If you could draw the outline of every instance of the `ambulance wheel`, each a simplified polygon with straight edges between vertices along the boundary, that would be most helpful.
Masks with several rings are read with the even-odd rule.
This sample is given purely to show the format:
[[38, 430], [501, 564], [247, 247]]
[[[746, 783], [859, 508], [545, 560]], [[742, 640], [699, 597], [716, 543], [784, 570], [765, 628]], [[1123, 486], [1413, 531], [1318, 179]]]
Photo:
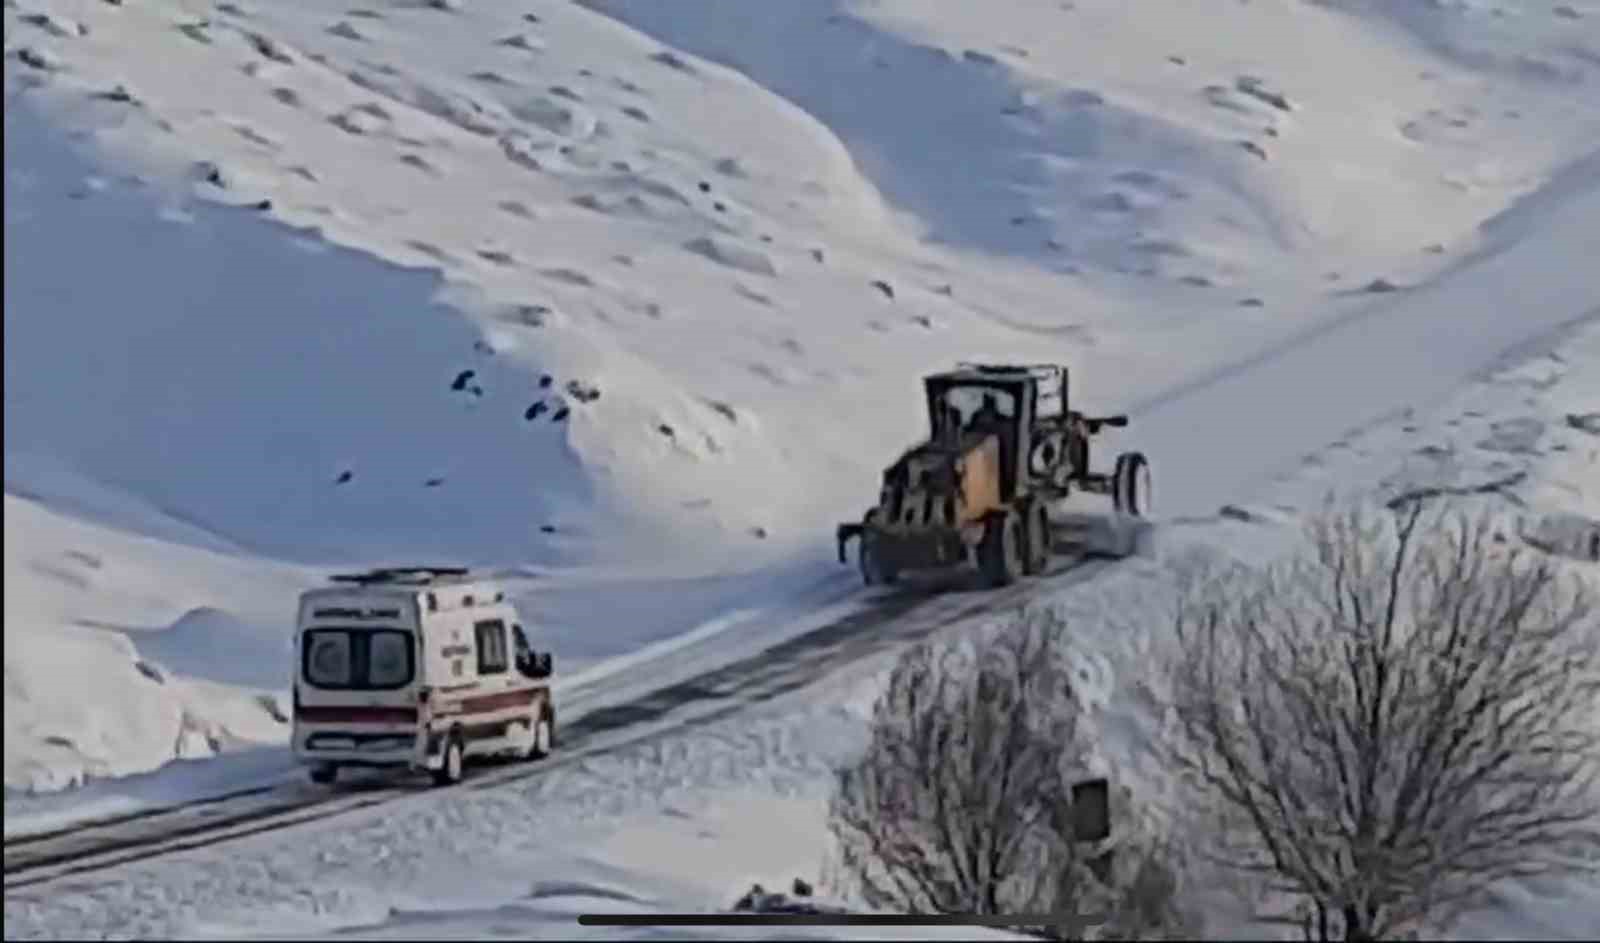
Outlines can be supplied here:
[[312, 782], [321, 785], [333, 784], [337, 780], [338, 766], [331, 764], [319, 764], [310, 768], [309, 775]]
[[549, 714], [543, 714], [535, 726], [534, 731], [533, 744], [529, 754], [529, 759], [534, 760], [542, 759], [548, 756], [552, 751], [554, 732], [554, 720]]
[[553, 736], [553, 730], [552, 721], [548, 714], [542, 714], [538, 720], [533, 724], [527, 746], [518, 754], [518, 758], [523, 761], [535, 761], [543, 758], [550, 753]]
[[439, 786], [445, 786], [457, 784], [462, 780], [464, 772], [464, 748], [459, 733], [452, 733], [446, 746], [441, 767], [432, 772], [434, 783]]

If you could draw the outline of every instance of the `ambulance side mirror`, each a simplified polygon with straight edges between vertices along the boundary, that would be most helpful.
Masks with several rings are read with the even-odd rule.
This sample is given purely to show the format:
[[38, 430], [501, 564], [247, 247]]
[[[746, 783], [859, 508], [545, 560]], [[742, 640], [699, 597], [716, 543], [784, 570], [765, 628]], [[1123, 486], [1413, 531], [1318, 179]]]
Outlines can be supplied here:
[[516, 667], [520, 673], [531, 679], [542, 679], [548, 677], [553, 673], [552, 656], [547, 652], [530, 652], [518, 658]]

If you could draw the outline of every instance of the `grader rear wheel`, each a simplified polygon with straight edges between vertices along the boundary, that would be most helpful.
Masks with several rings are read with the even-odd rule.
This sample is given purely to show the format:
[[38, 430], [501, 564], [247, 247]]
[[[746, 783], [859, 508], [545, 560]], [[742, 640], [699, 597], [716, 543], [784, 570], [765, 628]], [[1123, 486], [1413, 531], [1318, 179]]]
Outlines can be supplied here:
[[1022, 561], [1022, 574], [1031, 576], [1041, 574], [1047, 569], [1052, 549], [1052, 540], [1047, 508], [1044, 502], [1036, 497], [1029, 497], [1023, 504], [1022, 514], [1025, 550]]
[[1014, 508], [989, 517], [978, 550], [980, 568], [986, 583], [991, 587], [1001, 587], [1013, 583], [1022, 570], [1025, 550], [1025, 529], [1021, 515]]

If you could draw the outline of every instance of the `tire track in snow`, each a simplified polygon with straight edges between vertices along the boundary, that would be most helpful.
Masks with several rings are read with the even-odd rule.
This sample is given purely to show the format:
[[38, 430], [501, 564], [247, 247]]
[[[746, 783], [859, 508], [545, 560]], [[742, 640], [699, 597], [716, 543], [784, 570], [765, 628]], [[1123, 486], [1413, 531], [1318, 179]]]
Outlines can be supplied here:
[[[544, 771], [711, 723], [819, 681], [831, 672], [961, 622], [1025, 602], [1039, 587], [1034, 581], [1023, 581], [998, 591], [940, 593], [948, 585], [934, 585], [934, 594], [914, 586], [878, 597], [869, 606], [737, 661], [667, 685], [617, 705], [596, 707], [560, 728], [558, 752], [537, 766], [483, 767], [473, 771], [463, 788], [483, 790], [541, 775]], [[330, 794], [297, 784], [236, 794], [7, 841], [4, 866], [6, 896], [20, 889], [332, 818], [421, 793], [417, 788], [379, 784]], [[1056, 558], [1046, 576], [1053, 586], [1088, 580], [1112, 563], [1073, 555]]]

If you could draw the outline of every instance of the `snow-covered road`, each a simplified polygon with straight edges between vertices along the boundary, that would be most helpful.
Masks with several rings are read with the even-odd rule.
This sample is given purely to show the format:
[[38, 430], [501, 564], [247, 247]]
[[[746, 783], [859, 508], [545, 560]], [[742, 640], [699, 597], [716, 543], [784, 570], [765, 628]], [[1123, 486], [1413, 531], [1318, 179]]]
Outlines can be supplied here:
[[1129, 436], [1155, 456], [1162, 516], [1204, 515], [1227, 502], [1250, 499], [1270, 478], [1290, 472], [1299, 458], [1400, 408], [1424, 409], [1518, 348], [1585, 320], [1600, 318], [1600, 154], [1599, 150], [1558, 174], [1551, 182], [1484, 226], [1477, 251], [1430, 283], [1382, 294], [1356, 293], [1345, 303], [1351, 310], [1303, 334], [1198, 380], [1135, 404]]
[[[1022, 583], [995, 593], [956, 592], [943, 596], [917, 584], [873, 599], [854, 598], [829, 605], [813, 595], [808, 609], [791, 600], [790, 622], [772, 619], [763, 630], [711, 646], [703, 639], [643, 653], [644, 657], [557, 685], [560, 724], [558, 756], [540, 765], [474, 771], [468, 788], [481, 790], [536, 776], [548, 769], [726, 718], [937, 631], [1027, 599], [1038, 587]], [[409, 796], [416, 790], [373, 778], [347, 796], [301, 782], [271, 785], [295, 764], [285, 752], [281, 762], [256, 773], [265, 785], [235, 787], [217, 797], [193, 793], [135, 811], [73, 823], [41, 814], [42, 824], [30, 829], [26, 814], [7, 830], [5, 872], [8, 897], [22, 888], [291, 827], [324, 820]], [[1055, 586], [1088, 580], [1108, 566], [1107, 561], [1065, 556], [1052, 563]]]

